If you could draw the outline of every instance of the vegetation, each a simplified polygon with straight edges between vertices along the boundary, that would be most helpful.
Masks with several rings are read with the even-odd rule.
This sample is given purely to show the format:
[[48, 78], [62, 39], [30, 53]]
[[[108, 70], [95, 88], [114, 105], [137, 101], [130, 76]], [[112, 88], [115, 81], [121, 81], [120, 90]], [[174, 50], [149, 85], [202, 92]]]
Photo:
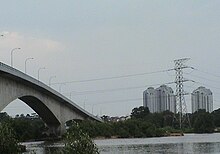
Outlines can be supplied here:
[[[5, 113], [0, 113], [0, 153], [9, 154], [20, 153], [24, 150], [22, 146], [18, 144], [19, 142], [23, 141], [40, 139], [40, 138], [44, 137], [42, 133], [46, 130], [45, 125], [41, 119], [36, 117], [32, 117], [29, 115], [24, 116], [23, 114], [19, 116], [17, 114], [16, 118], [12, 118]], [[80, 129], [77, 123], [74, 123], [69, 129], [65, 135], [64, 139], [65, 145], [64, 149], [60, 151], [56, 151], [52, 153], [70, 154], [74, 153], [75, 154], [99, 154], [98, 149], [94, 143], [89, 136]]]
[[196, 133], [210, 133], [214, 132], [214, 128], [215, 128], [214, 124], [213, 115], [209, 113], [204, 110], [200, 110], [196, 112], [192, 115], [192, 119], [194, 131]]
[[79, 126], [83, 131], [88, 133], [90, 137], [94, 138], [97, 137], [107, 137], [105, 138], [114, 137], [122, 138], [151, 137], [157, 137], [169, 135], [169, 133], [179, 131], [172, 127], [173, 123], [173, 113], [166, 111], [162, 113], [150, 113], [148, 108], [145, 108], [141, 106], [141, 107], [132, 109], [131, 118], [127, 120], [115, 122], [108, 121], [108, 120], [107, 116], [103, 116], [104, 123], [100, 123], [92, 121], [80, 121]]
[[18, 140], [16, 139], [15, 134], [12, 128], [9, 124], [5, 123], [1, 123], [0, 126], [0, 153], [4, 154], [8, 154], [21, 153], [21, 149], [22, 150], [20, 145], [18, 144]]
[[46, 127], [43, 121], [39, 118], [30, 118], [21, 116], [14, 119], [13, 118], [13, 123], [12, 125], [15, 130], [17, 137], [19, 140], [20, 141], [24, 141], [31, 140], [35, 139], [36, 140], [40, 139], [44, 137], [44, 134], [42, 134], [46, 131]]
[[[99, 153], [97, 148], [91, 138], [97, 138], [102, 137], [109, 138], [111, 137], [124, 138], [157, 137], [170, 135], [172, 133], [180, 133], [184, 132], [199, 133], [213, 133], [215, 128], [220, 128], [220, 109], [216, 110], [211, 113], [209, 113], [204, 110], [199, 110], [192, 114], [188, 114], [190, 119], [192, 128], [186, 127], [180, 130], [178, 127], [178, 121], [175, 121], [175, 117], [179, 117], [173, 113], [169, 111], [165, 111], [161, 113], [150, 113], [148, 108], [141, 106], [132, 110], [131, 115], [129, 119], [124, 119], [120, 121], [110, 120], [108, 116], [104, 116], [101, 118], [105, 121], [102, 123], [91, 121], [78, 121], [78, 123], [69, 121], [66, 125], [71, 126], [65, 135], [64, 139], [65, 145], [64, 150], [56, 153], [64, 153], [95, 154]], [[0, 113], [0, 153], [18, 153], [21, 151], [21, 147], [18, 143], [22, 141], [34, 140], [41, 139], [45, 137], [43, 133], [47, 130], [43, 121], [38, 117], [33, 117], [29, 115], [18, 115], [14, 118], [12, 118], [5, 113]]]
[[[200, 110], [192, 114], [188, 114], [191, 122], [191, 127], [186, 127], [186, 124], [183, 124], [184, 128], [180, 130], [179, 128], [178, 121], [176, 121], [174, 117], [174, 113], [169, 111], [165, 111], [161, 113], [150, 113], [148, 108], [140, 107], [132, 109], [131, 118], [126, 120], [122, 121], [115, 122], [109, 121], [108, 116], [103, 116], [102, 119], [106, 122], [101, 123], [90, 121], [81, 121], [78, 126], [85, 132], [86, 132], [93, 138], [105, 137], [107, 138], [111, 137], [126, 138], [149, 137], [154, 137], [167, 136], [173, 133], [181, 133], [185, 132], [196, 133], [210, 133], [214, 132], [214, 128], [220, 126], [220, 110], [217, 110], [212, 113], [205, 112], [205, 110]], [[175, 117], [179, 117], [176, 114]]]
[[74, 122], [72, 126], [69, 129], [65, 135], [65, 140], [64, 138], [65, 144], [65, 148], [64, 146], [63, 152], [66, 154], [99, 154], [98, 148], [97, 148], [95, 144], [87, 134], [85, 133], [79, 128], [78, 124]]
[[212, 112], [213, 120], [215, 127], [220, 127], [220, 108]]
[[37, 140], [44, 137], [43, 132], [45, 132], [46, 128], [44, 122], [39, 118], [34, 118], [29, 115], [24, 116], [22, 113], [20, 116], [18, 115], [14, 118], [12, 118], [5, 113], [0, 113], [0, 123], [2, 122], [10, 124], [10, 125], [13, 129], [15, 133], [16, 138], [21, 142], [23, 141], [34, 140], [32, 139]]

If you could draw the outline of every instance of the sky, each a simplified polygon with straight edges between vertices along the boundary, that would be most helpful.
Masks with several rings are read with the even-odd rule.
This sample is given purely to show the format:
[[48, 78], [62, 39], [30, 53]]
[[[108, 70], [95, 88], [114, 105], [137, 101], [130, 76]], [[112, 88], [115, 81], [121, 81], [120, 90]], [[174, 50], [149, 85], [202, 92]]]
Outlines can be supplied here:
[[[0, 61], [10, 66], [11, 50], [18, 47], [22, 50], [16, 50], [13, 54], [13, 63], [15, 68], [21, 71], [24, 71], [25, 60], [31, 57], [35, 59], [27, 61], [27, 74], [37, 79], [39, 68], [44, 67], [47, 69], [40, 70], [40, 80], [48, 85], [51, 76], [57, 76], [51, 79], [52, 87], [67, 97], [86, 110], [96, 115], [104, 115], [116, 116], [129, 115], [133, 108], [143, 105], [142, 96], [145, 89], [152, 85], [156, 88], [161, 84], [175, 81], [175, 71], [159, 73], [152, 73], [121, 78], [117, 78], [105, 80], [87, 81], [93, 79], [107, 78], [165, 70], [174, 68], [174, 60], [187, 57], [191, 59], [185, 63], [189, 66], [196, 68], [196, 70], [184, 69], [184, 78], [197, 82], [184, 82], [184, 88], [186, 93], [190, 93], [201, 85], [212, 90], [214, 97], [214, 109], [220, 108], [220, 72], [219, 68], [220, 50], [220, 0], [214, 0], [210, 1], [204, 0], [187, 0], [183, 1], [163, 0], [83, 0], [67, 0], [63, 1], [55, 0], [39, 1], [29, 0], [10, 0], [6, 1], [1, 1], [0, 10], [0, 33], [5, 36], [0, 38]], [[25, 114], [34, 112], [22, 102], [15, 100], [3, 110], [12, 115], [24, 113]], [[191, 111], [190, 95], [186, 95], [187, 110]], [[173, 89], [175, 92], [175, 84], [169, 84]], [[124, 90], [112, 90], [112, 89], [124, 88]], [[85, 81], [83, 82], [74, 82], [68, 83], [71, 81]], [[142, 87], [140, 88], [130, 88], [128, 87]], [[65, 82], [67, 84], [57, 84]]]

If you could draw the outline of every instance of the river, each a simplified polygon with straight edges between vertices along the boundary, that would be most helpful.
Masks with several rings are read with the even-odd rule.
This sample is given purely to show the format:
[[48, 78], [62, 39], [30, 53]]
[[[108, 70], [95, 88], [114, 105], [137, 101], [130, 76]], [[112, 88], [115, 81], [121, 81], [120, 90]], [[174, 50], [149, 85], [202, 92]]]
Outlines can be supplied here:
[[[114, 139], [94, 140], [99, 149], [101, 154], [143, 154], [147, 153], [164, 154], [177, 154], [175, 153], [182, 154], [211, 154], [209, 153], [216, 154], [220, 154], [220, 133], [215, 133], [213, 134], [185, 134], [184, 136], [172, 137], [145, 138], [131, 139]], [[38, 154], [45, 154], [51, 152], [51, 153], [55, 150], [63, 146], [61, 143], [56, 143], [34, 142], [30, 142], [28, 143], [24, 143], [27, 147], [27, 148], [30, 154], [32, 150]]]

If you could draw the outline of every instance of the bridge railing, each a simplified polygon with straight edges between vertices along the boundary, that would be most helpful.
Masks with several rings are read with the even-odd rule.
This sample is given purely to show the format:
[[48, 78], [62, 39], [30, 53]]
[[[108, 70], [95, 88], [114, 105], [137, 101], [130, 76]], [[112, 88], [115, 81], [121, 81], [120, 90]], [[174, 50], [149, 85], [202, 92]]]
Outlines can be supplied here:
[[16, 69], [5, 64], [1, 62], [0, 61], [0, 66], [2, 66], [6, 68], [11, 70], [16, 71]]

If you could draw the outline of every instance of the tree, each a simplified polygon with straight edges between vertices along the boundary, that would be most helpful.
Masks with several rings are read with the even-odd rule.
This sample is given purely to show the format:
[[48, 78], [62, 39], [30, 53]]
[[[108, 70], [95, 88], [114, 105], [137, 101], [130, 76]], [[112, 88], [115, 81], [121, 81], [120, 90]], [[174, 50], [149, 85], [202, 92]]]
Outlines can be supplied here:
[[46, 131], [45, 130], [45, 126], [44, 123], [40, 118], [32, 119], [24, 117], [21, 117], [13, 119], [11, 123], [12, 123], [12, 127], [13, 127], [17, 137], [19, 140], [20, 141], [24, 141], [32, 139], [38, 139], [42, 137], [42, 132]]
[[220, 127], [220, 108], [212, 112], [213, 117], [214, 119], [214, 123], [216, 127]]
[[5, 154], [21, 153], [21, 145], [20, 147], [16, 138], [15, 139], [15, 134], [12, 128], [9, 124], [5, 123], [1, 123], [0, 126], [0, 153]]
[[138, 118], [143, 119], [150, 113], [150, 112], [148, 108], [149, 107], [140, 106], [139, 108], [135, 108], [133, 109], [131, 114], [131, 118], [135, 118], [140, 119]]
[[199, 110], [196, 114], [195, 112], [195, 117], [196, 115], [194, 122], [194, 131], [197, 133], [212, 133], [214, 130], [214, 122], [213, 117], [210, 113], [205, 111], [206, 110]]
[[99, 154], [98, 148], [97, 148], [95, 144], [89, 136], [81, 130], [77, 123], [75, 123], [70, 127], [65, 136], [65, 142], [64, 153], [67, 154]]
[[175, 114], [171, 112], [167, 110], [168, 111], [165, 111], [161, 114], [163, 114], [163, 127], [169, 126], [172, 127], [173, 125], [174, 115]]
[[1, 114], [0, 112], [0, 122], [4, 122], [10, 120], [11, 118], [6, 112], [2, 112]]

